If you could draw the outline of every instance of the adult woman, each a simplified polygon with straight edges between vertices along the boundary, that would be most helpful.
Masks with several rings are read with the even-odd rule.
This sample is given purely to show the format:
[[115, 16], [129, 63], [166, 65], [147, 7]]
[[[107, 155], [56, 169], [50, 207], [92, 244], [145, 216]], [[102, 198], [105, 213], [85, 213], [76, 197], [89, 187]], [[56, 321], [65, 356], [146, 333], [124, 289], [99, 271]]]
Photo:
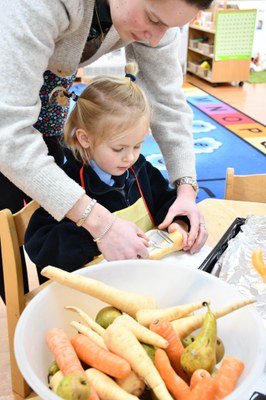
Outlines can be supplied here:
[[[153, 108], [154, 116], [152, 131], [163, 152], [171, 183], [182, 177], [192, 177], [179, 182], [178, 196], [161, 227], [167, 227], [176, 215], [187, 215], [190, 220], [191, 227], [186, 248], [195, 253], [206, 241], [206, 232], [199, 212], [195, 204], [195, 192], [192, 187], [195, 176], [195, 162], [191, 129], [192, 114], [180, 90], [181, 82], [181, 72], [178, 62], [177, 48], [178, 32], [174, 27], [184, 25], [202, 8], [208, 7], [212, 0], [135, 0], [96, 0], [49, 0], [29, 1], [21, 0], [1, 0], [0, 5], [1, 52], [0, 77], [2, 93], [0, 107], [1, 122], [0, 139], [0, 170], [11, 182], [40, 203], [52, 215], [59, 221], [65, 216], [76, 222], [83, 216], [83, 226], [95, 237], [99, 237], [108, 227], [112, 219], [111, 213], [97, 203], [88, 217], [89, 209], [83, 214], [91, 200], [80, 186], [69, 178], [56, 164], [53, 157], [47, 155], [47, 147], [41, 135], [50, 136], [43, 129], [43, 123], [46, 119], [45, 112], [40, 114], [41, 106], [45, 110], [45, 99], [41, 105], [40, 95], [46, 92], [47, 80], [56, 77], [56, 85], [61, 78], [70, 77], [64, 86], [68, 88], [78, 66], [84, 66], [94, 61], [102, 55], [120, 47], [126, 46], [127, 56], [136, 60], [140, 69], [139, 84], [146, 90]], [[100, 250], [108, 260], [142, 257], [148, 257], [146, 236], [135, 225], [119, 219], [109, 231], [108, 240], [104, 239], [99, 244]], [[65, 117], [67, 110], [61, 110]], [[10, 204], [0, 204], [1, 208]]]

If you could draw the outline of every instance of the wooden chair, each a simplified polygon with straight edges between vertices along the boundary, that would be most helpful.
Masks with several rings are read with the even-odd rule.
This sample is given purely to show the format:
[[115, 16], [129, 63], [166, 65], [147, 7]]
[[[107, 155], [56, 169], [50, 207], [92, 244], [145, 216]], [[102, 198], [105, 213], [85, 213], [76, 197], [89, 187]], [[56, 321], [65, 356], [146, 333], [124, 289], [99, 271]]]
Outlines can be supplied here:
[[266, 174], [242, 175], [234, 175], [234, 168], [227, 168], [226, 178], [225, 193], [225, 200], [234, 200], [245, 201], [266, 203]]
[[22, 269], [22, 262], [20, 250], [24, 243], [24, 237], [27, 226], [32, 214], [40, 205], [34, 201], [32, 201], [21, 210], [14, 214], [8, 209], [4, 209], [0, 211], [0, 236], [2, 255], [4, 281], [5, 285], [7, 319], [10, 359], [11, 375], [12, 390], [23, 398], [27, 398], [32, 392], [20, 372], [15, 359], [13, 344], [14, 334], [17, 322], [27, 303], [27, 295], [24, 294], [23, 276]]

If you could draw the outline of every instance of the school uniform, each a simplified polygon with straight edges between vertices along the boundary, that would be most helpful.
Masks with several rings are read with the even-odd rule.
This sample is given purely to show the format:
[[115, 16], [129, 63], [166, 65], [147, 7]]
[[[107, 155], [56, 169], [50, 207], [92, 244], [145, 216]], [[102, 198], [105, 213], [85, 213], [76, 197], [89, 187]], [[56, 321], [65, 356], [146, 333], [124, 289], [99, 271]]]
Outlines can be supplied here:
[[[88, 164], [84, 165], [75, 159], [73, 155], [69, 153], [63, 168], [67, 175], [80, 184], [84, 186], [86, 193], [119, 217], [136, 223], [142, 230], [146, 231], [161, 223], [165, 217], [169, 208], [176, 199], [176, 190], [170, 187], [168, 182], [157, 168], [147, 161], [141, 154], [133, 167], [120, 176], [112, 176], [103, 173]], [[66, 217], [59, 223], [41, 207], [32, 215], [25, 237], [25, 248], [30, 258], [40, 269], [47, 265], [52, 265], [68, 271], [73, 271], [92, 261], [94, 257], [100, 254], [98, 247], [93, 238], [85, 228], [79, 227]], [[181, 218], [187, 221], [186, 216]]]

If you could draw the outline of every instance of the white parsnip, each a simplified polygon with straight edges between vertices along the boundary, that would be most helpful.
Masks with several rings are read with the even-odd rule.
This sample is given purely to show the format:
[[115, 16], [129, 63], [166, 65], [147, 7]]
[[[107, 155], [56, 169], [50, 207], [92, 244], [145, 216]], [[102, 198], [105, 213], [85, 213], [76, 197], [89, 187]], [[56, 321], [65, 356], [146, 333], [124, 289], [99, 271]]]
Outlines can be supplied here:
[[[201, 327], [206, 313], [201, 313], [199, 314], [190, 316], [178, 319], [171, 322], [172, 325], [179, 336], [182, 339]], [[238, 301], [222, 308], [217, 309], [211, 311], [217, 319], [226, 315], [245, 306], [256, 302], [256, 298], [249, 298], [251, 299], [246, 299]]]
[[56, 392], [59, 385], [64, 377], [63, 373], [59, 370], [54, 374], [54, 375], [50, 377], [49, 384], [49, 386], [53, 392]]
[[121, 325], [111, 324], [105, 331], [104, 339], [107, 346], [111, 351], [127, 360], [136, 374], [152, 389], [159, 400], [173, 400], [167, 389], [160, 375], [152, 361], [132, 331], [128, 327]]
[[120, 290], [104, 283], [98, 280], [93, 279], [76, 274], [67, 272], [57, 267], [48, 266], [41, 270], [41, 274], [46, 277], [59, 283], [97, 298], [104, 302], [113, 306], [125, 312], [134, 317], [135, 317], [138, 310], [142, 308], [157, 308], [158, 306], [156, 300], [152, 296]]
[[95, 389], [101, 400], [137, 400], [139, 398], [127, 392], [122, 388], [112, 379], [107, 375], [100, 371], [94, 368], [88, 368], [85, 372], [88, 379]]
[[162, 318], [171, 321], [188, 315], [194, 311], [199, 309], [203, 307], [203, 303], [210, 303], [210, 301], [202, 301], [200, 302], [184, 304], [166, 308], [158, 309], [142, 309], [136, 312], [136, 317], [137, 321], [141, 324], [145, 326], [149, 326], [151, 322], [157, 319], [161, 319]]
[[144, 343], [152, 345], [156, 347], [165, 348], [168, 346], [168, 341], [161, 336], [147, 328], [138, 323], [135, 319], [128, 315], [124, 314], [116, 318], [113, 322], [113, 324], [127, 326], [134, 334], [138, 340]]
[[130, 375], [128, 377], [124, 378], [116, 378], [115, 380], [118, 385], [124, 390], [129, 393], [139, 398], [142, 394], [144, 391], [146, 386], [143, 380], [139, 378], [135, 372], [131, 371]]
[[92, 318], [85, 312], [81, 309], [75, 306], [65, 306], [65, 309], [68, 310], [78, 313], [81, 317], [87, 324], [91, 329], [101, 336], [103, 336], [105, 331], [105, 329], [100, 325]]
[[102, 336], [101, 336], [90, 328], [90, 327], [84, 325], [79, 322], [75, 321], [71, 321], [70, 325], [72, 326], [79, 332], [90, 338], [96, 343], [100, 346], [106, 349], [107, 349], [107, 347]]

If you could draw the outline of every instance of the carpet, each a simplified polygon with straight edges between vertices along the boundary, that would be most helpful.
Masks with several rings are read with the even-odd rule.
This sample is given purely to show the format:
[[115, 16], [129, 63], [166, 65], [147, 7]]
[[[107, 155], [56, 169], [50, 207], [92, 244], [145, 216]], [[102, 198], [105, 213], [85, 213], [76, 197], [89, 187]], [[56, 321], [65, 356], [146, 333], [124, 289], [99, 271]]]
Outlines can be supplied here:
[[[194, 147], [196, 156], [197, 179], [199, 184], [200, 189], [197, 196], [197, 202], [201, 201], [206, 198], [224, 198], [226, 169], [233, 166], [236, 174], [247, 174], [266, 173], [266, 127], [258, 122], [204, 91], [194, 86], [184, 87], [184, 90], [187, 100], [192, 109], [194, 115], [193, 122]], [[148, 135], [143, 144], [141, 152], [153, 165], [157, 167], [166, 178], [168, 178], [167, 172], [162, 155], [159, 148], [152, 135]], [[85, 85], [81, 84], [77, 84], [74, 91], [78, 94], [84, 89]]]
[[[247, 174], [266, 173], [266, 127], [258, 122], [218, 99], [202, 90], [192, 85], [184, 88], [185, 95], [194, 115], [193, 122], [193, 128], [194, 146], [196, 157], [196, 162], [197, 178], [200, 189], [197, 196], [197, 202], [201, 201], [206, 198], [224, 198], [226, 171], [227, 167], [233, 167], [236, 174]], [[162, 174], [167, 178], [167, 171], [161, 154], [158, 145], [150, 135], [145, 141], [142, 147], [142, 152], [151, 163], [161, 170]]]
[[249, 80], [248, 78], [247, 82], [253, 84], [262, 83], [266, 83], [266, 70], [264, 71], [255, 72], [255, 71], [250, 73]]

